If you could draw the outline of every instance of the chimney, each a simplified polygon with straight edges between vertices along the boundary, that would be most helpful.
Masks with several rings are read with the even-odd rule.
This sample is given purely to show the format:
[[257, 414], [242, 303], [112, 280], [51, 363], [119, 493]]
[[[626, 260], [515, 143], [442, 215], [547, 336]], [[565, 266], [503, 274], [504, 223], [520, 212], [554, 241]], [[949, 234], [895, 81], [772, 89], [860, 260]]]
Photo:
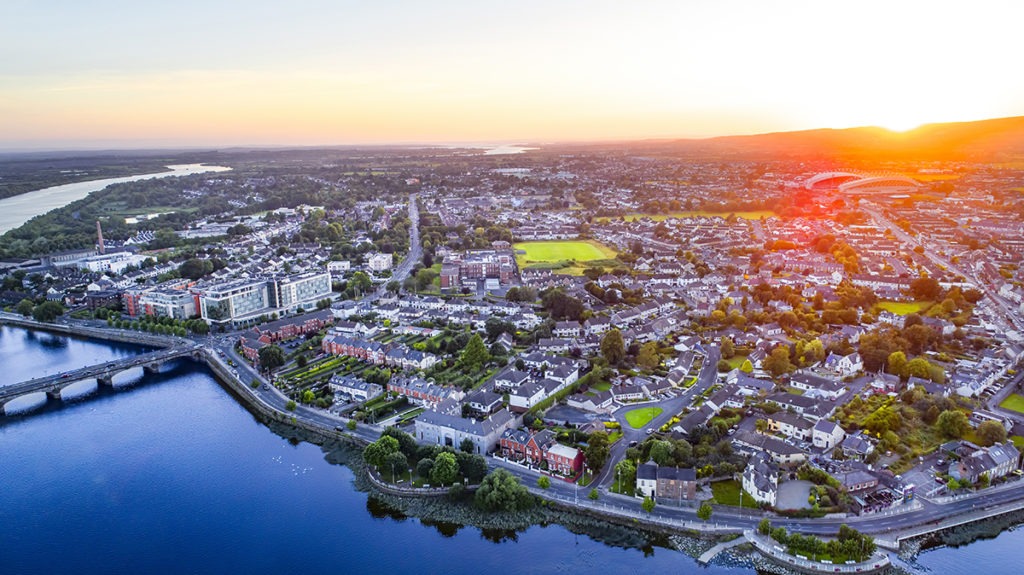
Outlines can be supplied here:
[[101, 224], [99, 220], [97, 220], [96, 223], [98, 243], [98, 250], [100, 254], [105, 254], [105, 249], [103, 237], [102, 232]]

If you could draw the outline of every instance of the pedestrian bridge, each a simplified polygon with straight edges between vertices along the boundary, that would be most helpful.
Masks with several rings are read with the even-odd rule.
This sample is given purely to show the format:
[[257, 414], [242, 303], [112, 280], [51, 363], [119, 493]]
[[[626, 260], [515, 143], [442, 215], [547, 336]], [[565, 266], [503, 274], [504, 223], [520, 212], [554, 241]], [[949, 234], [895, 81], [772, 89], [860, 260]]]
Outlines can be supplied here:
[[186, 357], [200, 360], [203, 352], [201, 345], [187, 344], [149, 352], [114, 361], [41, 377], [11, 385], [0, 387], [0, 412], [7, 414], [6, 407], [9, 402], [18, 398], [32, 394], [44, 394], [44, 398], [61, 399], [61, 392], [71, 385], [88, 380], [95, 380], [98, 384], [111, 386], [115, 375], [129, 369], [141, 366], [146, 373], [159, 373], [160, 366], [169, 361]]

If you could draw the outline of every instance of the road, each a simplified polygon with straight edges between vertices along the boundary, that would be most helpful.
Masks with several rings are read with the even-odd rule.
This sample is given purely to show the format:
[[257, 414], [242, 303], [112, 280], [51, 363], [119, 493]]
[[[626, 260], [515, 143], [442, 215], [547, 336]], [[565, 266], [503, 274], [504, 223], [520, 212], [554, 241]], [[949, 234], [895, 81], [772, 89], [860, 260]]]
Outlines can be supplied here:
[[[418, 229], [419, 221], [419, 216], [417, 202], [417, 193], [410, 194], [408, 212], [410, 223], [410, 249], [403, 261], [393, 269], [391, 280], [401, 284], [409, 275], [416, 264], [422, 261], [422, 248]], [[386, 291], [386, 283], [380, 286], [372, 293], [367, 295], [362, 301], [368, 303], [375, 301], [384, 295]]]

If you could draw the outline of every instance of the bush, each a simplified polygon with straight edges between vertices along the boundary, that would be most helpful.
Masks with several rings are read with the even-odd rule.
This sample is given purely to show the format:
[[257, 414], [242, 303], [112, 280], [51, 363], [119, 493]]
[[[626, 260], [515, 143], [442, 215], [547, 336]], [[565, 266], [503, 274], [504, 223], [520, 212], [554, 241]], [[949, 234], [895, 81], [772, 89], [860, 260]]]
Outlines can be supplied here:
[[537, 481], [537, 485], [541, 488], [546, 490], [550, 488], [551, 484], [550, 478], [546, 475], [542, 475]]

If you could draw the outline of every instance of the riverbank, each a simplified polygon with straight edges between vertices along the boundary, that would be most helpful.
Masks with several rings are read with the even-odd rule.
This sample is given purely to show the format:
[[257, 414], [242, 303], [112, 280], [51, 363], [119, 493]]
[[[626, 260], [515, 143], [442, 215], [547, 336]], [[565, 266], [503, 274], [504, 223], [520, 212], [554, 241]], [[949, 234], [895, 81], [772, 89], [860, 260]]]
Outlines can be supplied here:
[[0, 200], [0, 235], [15, 229], [32, 219], [86, 197], [93, 192], [99, 191], [111, 185], [158, 178], [227, 171], [233, 169], [225, 166], [209, 166], [201, 164], [178, 164], [165, 166], [167, 171], [112, 178], [85, 181], [59, 185], [18, 194]]
[[[727, 515], [716, 518], [718, 534], [706, 532], [709, 525], [695, 522], [689, 529], [686, 521], [661, 515], [632, 513], [611, 499], [597, 501], [568, 499], [551, 491], [542, 490], [524, 478], [524, 484], [542, 503], [538, 509], [547, 512], [559, 512], [557, 516], [527, 514], [518, 516], [482, 513], [475, 510], [470, 514], [457, 513], [465, 525], [474, 525], [489, 529], [517, 528], [524, 529], [530, 525], [547, 522], [556, 522], [567, 526], [568, 517], [591, 524], [612, 525], [634, 531], [639, 529], [650, 535], [665, 537], [679, 535], [691, 541], [684, 546], [699, 555], [711, 547], [718, 535], [738, 532], [741, 527], [729, 527], [730, 519]], [[270, 404], [260, 396], [267, 392], [254, 389], [242, 381], [212, 349], [205, 349], [201, 358], [223, 388], [261, 423], [279, 435], [296, 443], [305, 442], [320, 446], [326, 451], [342, 445], [357, 453], [380, 431], [361, 424], [357, 435], [338, 425], [328, 426]], [[138, 342], [139, 332], [120, 333], [116, 330], [45, 324], [23, 320], [6, 323], [67, 334], [82, 335], [85, 328], [101, 333], [101, 337], [108, 340]], [[429, 520], [450, 521], [457, 517], [451, 517], [448, 498], [438, 497], [431, 503], [409, 503], [410, 515], [420, 516], [423, 511]], [[413, 499], [404, 494], [384, 493], [370, 485], [362, 484], [367, 491], [404, 500]], [[276, 400], [276, 390], [270, 390], [270, 397]], [[318, 412], [309, 414], [312, 419]], [[361, 456], [354, 460], [361, 463]], [[171, 341], [175, 338], [162, 338]]]

